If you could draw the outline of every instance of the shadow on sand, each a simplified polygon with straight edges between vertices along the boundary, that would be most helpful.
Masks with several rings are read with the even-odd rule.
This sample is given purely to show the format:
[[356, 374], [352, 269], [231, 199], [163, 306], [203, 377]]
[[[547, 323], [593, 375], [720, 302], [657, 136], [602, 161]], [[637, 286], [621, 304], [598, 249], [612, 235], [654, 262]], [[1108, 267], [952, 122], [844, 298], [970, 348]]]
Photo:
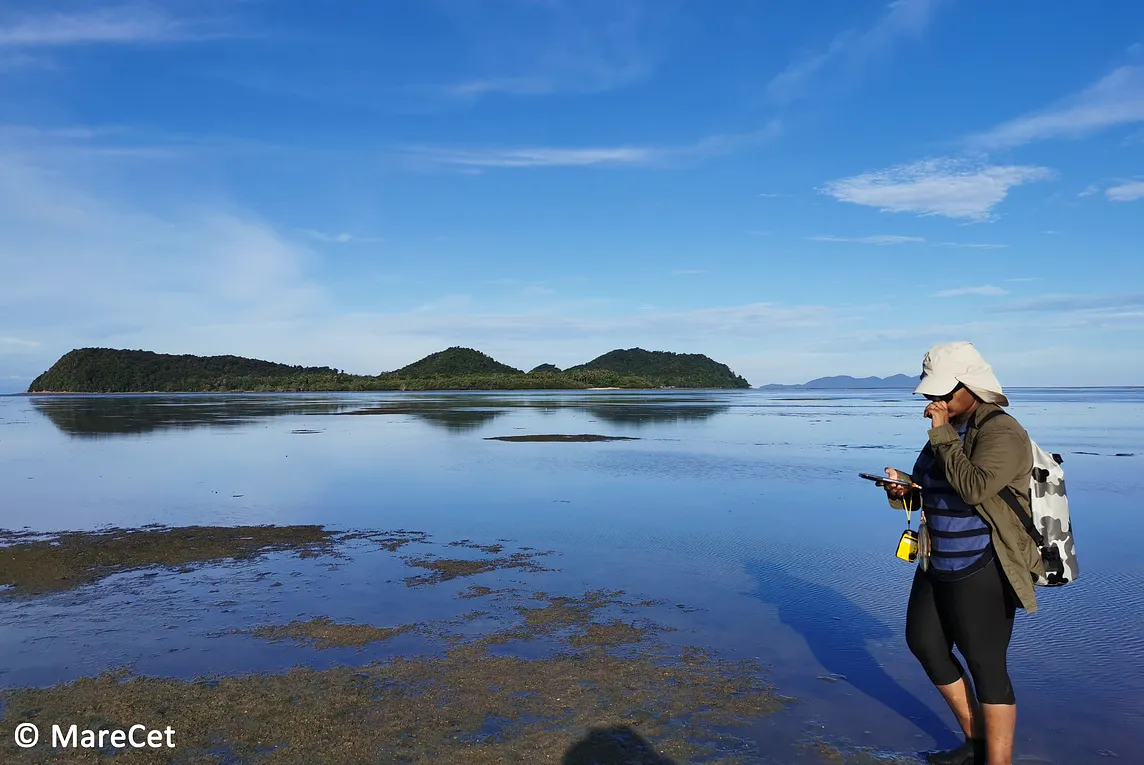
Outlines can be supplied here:
[[657, 754], [650, 744], [629, 726], [616, 725], [606, 728], [592, 728], [587, 736], [571, 746], [561, 760], [561, 765], [676, 765], [675, 761]]
[[911, 721], [940, 746], [957, 746], [962, 740], [933, 710], [891, 677], [867, 649], [867, 642], [892, 638], [894, 634], [883, 624], [838, 592], [826, 586], [797, 578], [781, 568], [764, 562], [754, 561], [747, 564], [746, 571], [757, 581], [758, 589], [750, 595], [777, 607], [780, 620], [801, 635], [814, 656], [829, 673], [843, 676], [852, 687], [897, 715]]

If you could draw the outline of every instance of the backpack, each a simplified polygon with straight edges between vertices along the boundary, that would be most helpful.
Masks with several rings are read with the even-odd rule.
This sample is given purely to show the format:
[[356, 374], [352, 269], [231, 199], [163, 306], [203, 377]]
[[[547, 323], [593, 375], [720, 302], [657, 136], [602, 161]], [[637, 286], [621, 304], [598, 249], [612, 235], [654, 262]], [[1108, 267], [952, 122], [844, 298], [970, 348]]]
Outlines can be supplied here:
[[[1035, 584], [1041, 586], [1060, 586], [1076, 580], [1079, 572], [1073, 538], [1061, 456], [1044, 450], [1030, 439], [1033, 462], [1029, 493], [1031, 512], [1027, 512], [1007, 485], [999, 495], [1012, 509], [1040, 550], [1046, 574], [1036, 576]], [[994, 417], [1009, 413], [998, 409], [983, 418], [978, 428]]]

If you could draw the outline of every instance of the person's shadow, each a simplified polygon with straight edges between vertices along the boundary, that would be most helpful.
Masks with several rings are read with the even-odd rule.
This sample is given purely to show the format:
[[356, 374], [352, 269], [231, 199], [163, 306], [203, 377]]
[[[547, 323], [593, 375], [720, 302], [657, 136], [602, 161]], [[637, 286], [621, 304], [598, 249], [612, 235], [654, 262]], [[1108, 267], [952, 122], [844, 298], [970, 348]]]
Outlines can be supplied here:
[[629, 726], [618, 725], [605, 728], [592, 728], [587, 736], [573, 744], [562, 757], [561, 765], [677, 765], [674, 761], [656, 753], [650, 744]]
[[748, 594], [777, 607], [780, 620], [801, 635], [814, 656], [829, 673], [843, 676], [851, 686], [896, 714], [912, 721], [938, 744], [956, 746], [961, 740], [932, 709], [896, 682], [867, 650], [865, 641], [892, 638], [894, 633], [834, 589], [794, 577], [780, 567], [757, 561], [746, 564], [747, 572], [758, 582], [758, 591]]

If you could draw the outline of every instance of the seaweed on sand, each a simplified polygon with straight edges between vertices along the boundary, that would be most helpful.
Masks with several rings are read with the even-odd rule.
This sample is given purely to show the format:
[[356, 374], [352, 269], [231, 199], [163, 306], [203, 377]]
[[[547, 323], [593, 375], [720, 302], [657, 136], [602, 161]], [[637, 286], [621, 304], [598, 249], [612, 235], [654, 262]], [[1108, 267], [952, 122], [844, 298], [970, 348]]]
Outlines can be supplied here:
[[336, 539], [333, 533], [314, 525], [282, 526], [267, 525], [230, 527], [194, 526], [176, 528], [155, 526], [132, 529], [113, 528], [94, 531], [69, 531], [29, 540], [26, 533], [5, 533], [0, 536], [0, 588], [7, 586], [15, 594], [38, 594], [69, 589], [92, 583], [111, 574], [157, 566], [176, 567], [219, 561], [252, 559], [269, 552], [292, 551], [302, 557], [331, 553]]
[[[484, 636], [452, 642], [444, 651], [326, 669], [296, 667], [281, 673], [181, 680], [110, 673], [48, 688], [20, 689], [9, 693], [3, 724], [5, 730], [28, 721], [46, 730], [56, 723], [95, 729], [139, 725], [174, 729], [175, 750], [123, 750], [114, 759], [126, 763], [263, 763], [285, 765], [320, 762], [359, 763], [393, 762], [410, 763], [463, 762], [472, 765], [547, 762], [582, 762], [585, 751], [605, 745], [642, 753], [640, 762], [679, 763], [698, 761], [731, 765], [755, 754], [749, 742], [736, 735], [736, 729], [782, 708], [785, 701], [762, 680], [760, 667], [751, 662], [730, 662], [700, 648], [674, 648], [654, 639], [655, 630], [601, 620], [604, 610], [636, 608], [617, 592], [594, 591], [577, 598], [532, 594], [512, 608], [520, 624]], [[7, 739], [0, 741], [0, 759], [14, 763], [96, 763], [104, 754], [93, 750], [18, 749]], [[489, 650], [515, 640], [530, 640], [548, 638], [554, 650], [544, 658], [528, 659]], [[601, 731], [623, 731], [622, 740], [601, 742]], [[623, 642], [622, 655], [609, 647]]]

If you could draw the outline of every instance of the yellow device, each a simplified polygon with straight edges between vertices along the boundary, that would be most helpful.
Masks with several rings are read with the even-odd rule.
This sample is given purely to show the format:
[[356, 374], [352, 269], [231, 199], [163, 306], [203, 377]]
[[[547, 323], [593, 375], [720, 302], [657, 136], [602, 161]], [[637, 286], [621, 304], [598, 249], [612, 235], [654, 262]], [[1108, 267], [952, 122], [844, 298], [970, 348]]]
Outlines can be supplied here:
[[896, 555], [898, 558], [911, 563], [916, 561], [918, 550], [918, 539], [917, 534], [913, 531], [909, 529], [903, 532], [898, 544]]
[[904, 502], [907, 519], [907, 528], [902, 534], [898, 543], [896, 553], [896, 557], [904, 561], [912, 563], [917, 561], [918, 553], [918, 534], [913, 531], [911, 522], [912, 518], [912, 501], [907, 497]]

